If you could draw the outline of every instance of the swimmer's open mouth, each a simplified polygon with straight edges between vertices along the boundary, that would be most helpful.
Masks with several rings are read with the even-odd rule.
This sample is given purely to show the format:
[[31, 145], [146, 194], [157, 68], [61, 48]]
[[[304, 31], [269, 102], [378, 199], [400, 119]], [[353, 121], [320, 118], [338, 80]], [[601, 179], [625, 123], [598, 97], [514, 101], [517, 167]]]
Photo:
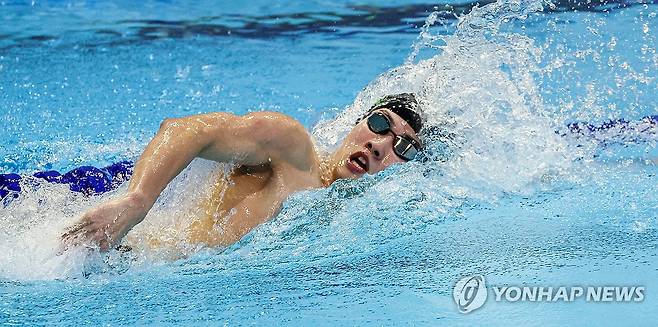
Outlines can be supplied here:
[[362, 174], [363, 173], [367, 172], [369, 168], [369, 161], [367, 156], [364, 152], [360, 151], [353, 154], [349, 157], [349, 161], [363, 170]]

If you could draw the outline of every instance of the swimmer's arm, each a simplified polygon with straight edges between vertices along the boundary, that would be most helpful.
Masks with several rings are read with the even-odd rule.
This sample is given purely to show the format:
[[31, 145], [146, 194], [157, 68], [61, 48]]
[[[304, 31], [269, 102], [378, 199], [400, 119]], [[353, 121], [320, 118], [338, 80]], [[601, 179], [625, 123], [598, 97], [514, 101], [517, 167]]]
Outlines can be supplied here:
[[[64, 249], [79, 244], [85, 240], [91, 240], [98, 244], [101, 250], [108, 250], [119, 242], [134, 226], [142, 221], [168, 183], [182, 171], [194, 158], [199, 157], [222, 162], [228, 162], [244, 165], [258, 165], [267, 163], [275, 170], [280, 163], [285, 162], [300, 169], [309, 169], [308, 150], [313, 148], [309, 137], [304, 128], [295, 120], [282, 114], [267, 112], [259, 112], [241, 116], [225, 113], [214, 113], [164, 120], [157, 134], [149, 143], [136, 164], [127, 193], [122, 197], [107, 202], [85, 213], [79, 221], [68, 229], [62, 236]], [[266, 212], [258, 217], [269, 216]]]
[[181, 118], [167, 119], [163, 122], [157, 134], [150, 142], [136, 164], [128, 189], [130, 196], [140, 199], [148, 210], [171, 180], [179, 174], [196, 157], [222, 162], [243, 165], [257, 165], [268, 163], [275, 165], [283, 160], [299, 166], [309, 165], [305, 155], [312, 145], [306, 131], [300, 123], [288, 116], [272, 112], [258, 112], [240, 116], [228, 113], [219, 112]]

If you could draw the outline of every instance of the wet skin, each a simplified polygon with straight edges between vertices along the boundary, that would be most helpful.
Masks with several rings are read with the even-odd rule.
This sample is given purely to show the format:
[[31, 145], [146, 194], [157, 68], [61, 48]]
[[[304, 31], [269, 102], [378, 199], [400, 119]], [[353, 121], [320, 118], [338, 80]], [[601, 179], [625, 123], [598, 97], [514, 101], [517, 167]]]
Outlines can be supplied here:
[[126, 194], [105, 203], [87, 212], [61, 236], [65, 248], [85, 243], [97, 244], [103, 252], [118, 244], [131, 228], [142, 221], [168, 183], [197, 157], [231, 164], [235, 167], [230, 177], [232, 183], [217, 181], [211, 197], [203, 203], [205, 214], [190, 225], [187, 232], [189, 243], [211, 246], [225, 246], [235, 243], [251, 230], [276, 215], [287, 197], [297, 191], [328, 186], [338, 179], [356, 179], [367, 173], [374, 174], [394, 164], [406, 162], [393, 152], [394, 133], [418, 139], [412, 128], [396, 114], [384, 108], [377, 110], [387, 115], [392, 122], [392, 133], [381, 135], [373, 133], [363, 119], [350, 131], [336, 151], [330, 154], [318, 154], [307, 132], [299, 122], [283, 114], [272, 112], [260, 112], [239, 116], [228, 113], [213, 113], [165, 120], [137, 162]]

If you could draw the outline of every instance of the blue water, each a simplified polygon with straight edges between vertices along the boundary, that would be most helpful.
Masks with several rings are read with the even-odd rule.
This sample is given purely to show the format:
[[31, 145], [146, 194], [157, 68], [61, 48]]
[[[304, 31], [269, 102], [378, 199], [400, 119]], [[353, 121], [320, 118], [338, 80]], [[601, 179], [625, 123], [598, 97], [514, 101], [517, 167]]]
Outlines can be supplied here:
[[[0, 143], [0, 173], [28, 174], [45, 169], [65, 171], [81, 165], [103, 166], [138, 156], [163, 119], [211, 111], [228, 111], [239, 114], [257, 110], [277, 110], [295, 117], [311, 130], [318, 146], [330, 148], [366, 106], [383, 93], [415, 90], [428, 108], [431, 123], [442, 123], [458, 136], [445, 161], [413, 162], [358, 181], [339, 181], [330, 188], [299, 193], [288, 200], [280, 214], [228, 249], [191, 249], [183, 259], [172, 259], [168, 252], [140, 252], [136, 258], [113, 251], [106, 257], [84, 255], [79, 251], [56, 256], [57, 235], [86, 210], [126, 189], [93, 198], [75, 194], [58, 184], [24, 189], [22, 196], [0, 211], [0, 323], [10, 325], [118, 325], [149, 324], [190, 325], [481, 325], [654, 325], [658, 304], [657, 166], [650, 161], [658, 156], [655, 134], [638, 143], [563, 138], [554, 132], [572, 121], [601, 122], [622, 117], [631, 120], [658, 113], [657, 6], [654, 1], [559, 3], [553, 9], [539, 1], [484, 3], [468, 15], [474, 5], [457, 2], [449, 14], [443, 4], [401, 0], [395, 4], [310, 1], [273, 4], [267, 1], [220, 5], [210, 2], [37, 2], [7, 2], [0, 3]], [[452, 297], [453, 286], [463, 275], [484, 274], [489, 286], [517, 285], [570, 286], [645, 285], [646, 297], [641, 303], [511, 303], [490, 301], [470, 314], [459, 313]], [[177, 238], [169, 227], [187, 219], [217, 165], [198, 160], [168, 188], [145, 221], [130, 236], [138, 240], [154, 234]], [[420, 32], [435, 6], [440, 11], [434, 24]]]

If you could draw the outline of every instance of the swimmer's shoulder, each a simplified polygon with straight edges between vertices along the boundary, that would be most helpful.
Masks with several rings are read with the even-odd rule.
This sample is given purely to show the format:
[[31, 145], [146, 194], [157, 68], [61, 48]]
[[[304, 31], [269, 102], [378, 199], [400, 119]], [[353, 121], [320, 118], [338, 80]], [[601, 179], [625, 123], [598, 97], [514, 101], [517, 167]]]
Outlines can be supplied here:
[[287, 164], [292, 165], [298, 169], [307, 170], [315, 160], [316, 155], [314, 146], [310, 135], [306, 128], [296, 119], [288, 115], [279, 112], [267, 111], [248, 113], [244, 118], [257, 120], [253, 123], [254, 133], [263, 134], [258, 138], [264, 141], [263, 146], [268, 147], [270, 151], [273, 151], [272, 161], [273, 165], [282, 164]]

